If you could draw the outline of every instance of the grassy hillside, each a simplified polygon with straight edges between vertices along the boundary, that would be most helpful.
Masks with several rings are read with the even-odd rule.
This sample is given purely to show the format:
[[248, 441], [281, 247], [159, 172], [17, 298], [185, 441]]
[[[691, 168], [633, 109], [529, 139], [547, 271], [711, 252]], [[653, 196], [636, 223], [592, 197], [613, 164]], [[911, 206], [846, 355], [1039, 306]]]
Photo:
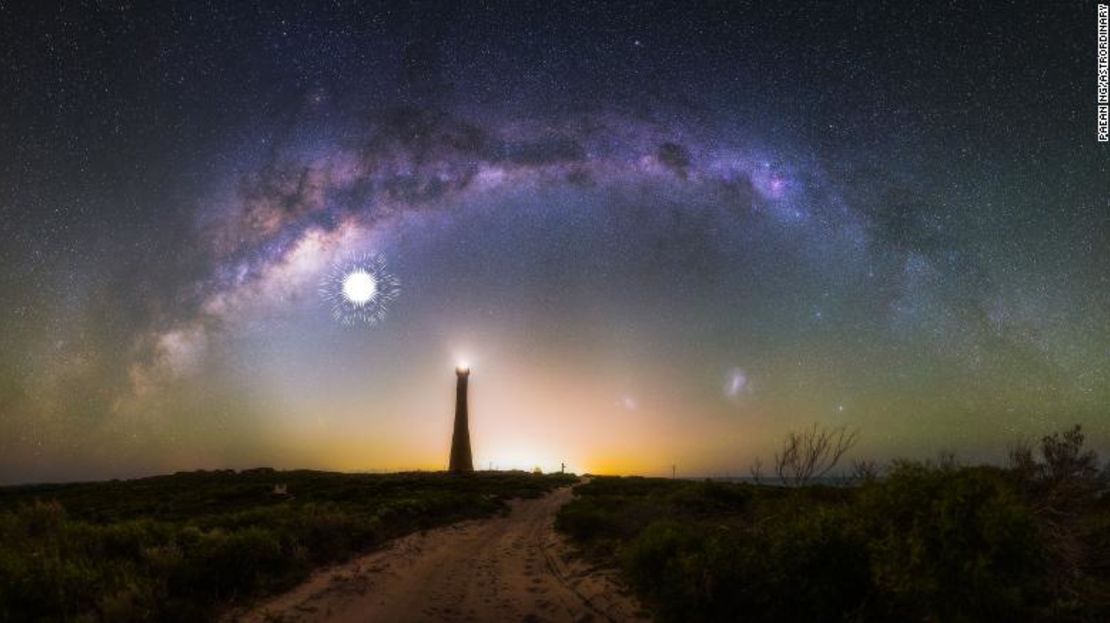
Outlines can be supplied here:
[[[510, 497], [535, 497], [574, 478], [560, 475], [541, 476], [517, 472], [476, 474], [462, 478], [440, 473], [368, 475], [260, 469], [243, 471], [194, 472], [125, 481], [0, 488], [0, 620], [127, 620], [193, 621], [210, 619], [220, 608], [287, 588], [304, 579], [313, 567], [334, 562], [404, 534], [466, 518], [485, 516], [502, 510]], [[285, 485], [286, 495], [274, 494], [275, 485]]]

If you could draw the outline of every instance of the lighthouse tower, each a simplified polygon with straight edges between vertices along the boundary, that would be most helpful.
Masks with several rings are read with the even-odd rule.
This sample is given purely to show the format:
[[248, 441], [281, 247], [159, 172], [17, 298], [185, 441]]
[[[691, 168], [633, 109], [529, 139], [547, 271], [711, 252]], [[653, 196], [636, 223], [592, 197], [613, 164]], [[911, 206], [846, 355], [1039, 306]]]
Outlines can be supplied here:
[[462, 366], [456, 368], [457, 380], [455, 415], [449, 467], [449, 471], [455, 473], [466, 473], [473, 472], [473, 466], [468, 424], [467, 391], [469, 368]]

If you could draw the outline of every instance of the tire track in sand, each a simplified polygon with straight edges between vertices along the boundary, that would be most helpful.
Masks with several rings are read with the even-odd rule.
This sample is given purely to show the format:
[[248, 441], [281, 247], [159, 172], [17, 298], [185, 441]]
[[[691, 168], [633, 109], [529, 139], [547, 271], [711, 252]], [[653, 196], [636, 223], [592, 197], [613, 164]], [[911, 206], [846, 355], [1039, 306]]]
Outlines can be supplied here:
[[567, 486], [536, 500], [512, 500], [508, 516], [467, 521], [395, 540], [382, 549], [314, 574], [308, 581], [289, 592], [266, 600], [249, 612], [232, 616], [227, 619], [248, 622], [278, 621], [297, 622], [415, 622], [438, 621], [480, 622], [495, 621], [558, 622], [645, 621], [650, 619], [620, 583], [613, 570], [597, 569], [571, 554], [570, 547], [554, 529], [554, 520], [559, 508], [573, 497]]

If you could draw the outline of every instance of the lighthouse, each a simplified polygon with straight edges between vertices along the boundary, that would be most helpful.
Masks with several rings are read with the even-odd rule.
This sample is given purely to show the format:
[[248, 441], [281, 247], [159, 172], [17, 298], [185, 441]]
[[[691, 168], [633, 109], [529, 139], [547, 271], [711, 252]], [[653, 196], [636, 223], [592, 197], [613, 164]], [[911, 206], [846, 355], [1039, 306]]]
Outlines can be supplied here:
[[468, 422], [467, 393], [468, 379], [470, 372], [469, 367], [459, 365], [456, 369], [457, 381], [455, 414], [449, 467], [449, 471], [453, 473], [466, 473], [473, 472], [473, 467]]

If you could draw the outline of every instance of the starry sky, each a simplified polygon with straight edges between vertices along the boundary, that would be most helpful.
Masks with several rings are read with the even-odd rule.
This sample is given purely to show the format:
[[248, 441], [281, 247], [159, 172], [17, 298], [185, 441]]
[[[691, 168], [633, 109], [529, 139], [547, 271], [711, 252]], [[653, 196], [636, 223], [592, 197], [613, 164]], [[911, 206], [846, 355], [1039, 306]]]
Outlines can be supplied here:
[[[947, 449], [968, 461], [998, 461], [1012, 440], [1082, 423], [1097, 449], [1110, 450], [1110, 150], [1095, 141], [1095, 11], [1093, 2], [680, 2], [596, 3], [9, 2], [0, 4], [0, 483], [125, 477], [195, 468], [298, 467], [345, 470], [443, 469], [447, 461], [457, 361], [470, 363], [471, 428], [476, 466], [654, 474], [743, 475], [754, 455], [769, 457], [785, 432], [812, 423], [860, 428], [860, 458], [925, 457]], [[325, 291], [328, 277], [361, 257], [376, 257], [397, 282], [396, 296], [375, 322], [338, 323]]]

